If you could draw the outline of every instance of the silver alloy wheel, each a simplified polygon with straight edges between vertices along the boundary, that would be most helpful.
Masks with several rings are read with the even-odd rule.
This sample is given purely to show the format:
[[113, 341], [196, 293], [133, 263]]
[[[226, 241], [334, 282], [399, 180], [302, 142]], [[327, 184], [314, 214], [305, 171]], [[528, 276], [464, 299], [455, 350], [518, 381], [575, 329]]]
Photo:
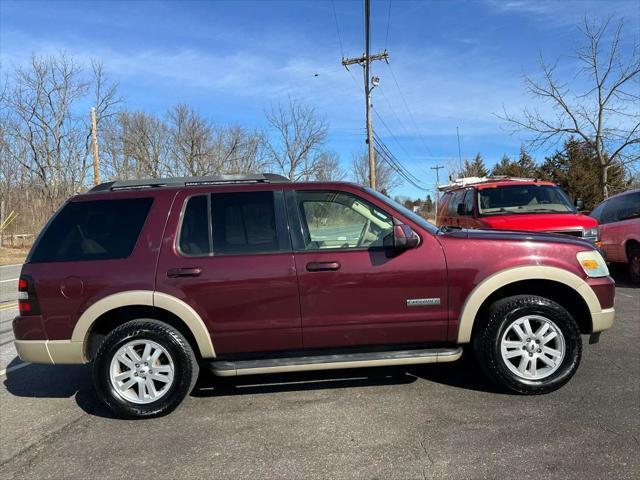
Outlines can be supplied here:
[[558, 370], [564, 358], [566, 349], [564, 337], [561, 330], [551, 319], [538, 315], [528, 315], [514, 320], [507, 328], [502, 337], [500, 344], [502, 359], [509, 370], [519, 377], [528, 380], [541, 380], [551, 375]]
[[161, 345], [153, 341], [144, 339], [135, 339], [122, 346], [112, 358], [110, 368], [110, 381], [115, 390], [122, 399], [138, 404], [148, 404], [162, 398], [168, 391], [173, 383], [175, 370], [173, 361], [168, 351]]

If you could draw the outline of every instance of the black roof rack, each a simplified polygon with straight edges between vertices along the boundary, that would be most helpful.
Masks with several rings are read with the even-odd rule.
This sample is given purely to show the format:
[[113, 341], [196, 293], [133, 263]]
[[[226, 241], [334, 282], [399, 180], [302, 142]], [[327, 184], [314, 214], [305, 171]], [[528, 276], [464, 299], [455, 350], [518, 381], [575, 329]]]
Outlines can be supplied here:
[[289, 182], [289, 179], [281, 175], [270, 173], [262, 174], [231, 174], [197, 177], [185, 177], [163, 178], [132, 180], [120, 180], [102, 183], [92, 188], [89, 192], [101, 192], [125, 190], [142, 189], [158, 187], [182, 187], [208, 185], [239, 184], [264, 183], [276, 183]]

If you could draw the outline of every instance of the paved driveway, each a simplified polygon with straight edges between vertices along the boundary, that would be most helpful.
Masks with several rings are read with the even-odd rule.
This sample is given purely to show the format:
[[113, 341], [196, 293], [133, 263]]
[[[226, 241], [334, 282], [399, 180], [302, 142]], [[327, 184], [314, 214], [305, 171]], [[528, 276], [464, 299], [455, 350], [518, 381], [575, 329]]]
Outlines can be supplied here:
[[0, 378], [0, 478], [100, 479], [105, 478], [292, 478], [416, 478], [533, 478], [537, 479], [562, 478], [638, 478], [640, 471], [640, 289], [620, 285], [617, 290], [618, 321], [612, 331], [603, 335], [599, 345], [586, 345], [582, 366], [572, 381], [564, 388], [547, 396], [521, 397], [494, 391], [479, 375], [471, 360], [450, 364], [407, 368], [278, 375], [221, 381], [204, 374], [192, 396], [171, 416], [148, 421], [125, 421], [112, 418], [94, 397], [88, 367], [27, 365], [12, 371], [20, 363], [10, 360], [8, 373]]

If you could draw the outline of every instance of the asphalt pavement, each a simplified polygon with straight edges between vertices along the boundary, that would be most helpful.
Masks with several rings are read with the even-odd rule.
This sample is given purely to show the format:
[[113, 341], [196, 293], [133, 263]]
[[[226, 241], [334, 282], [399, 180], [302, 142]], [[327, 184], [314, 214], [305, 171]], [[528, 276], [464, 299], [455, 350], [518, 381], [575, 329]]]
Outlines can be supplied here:
[[17, 286], [21, 265], [10, 265], [6, 266], [0, 266], [0, 372], [6, 370], [9, 364], [14, 360], [16, 353], [13, 343], [13, 334], [11, 326], [11, 322], [17, 313]]
[[[0, 370], [9, 369], [0, 378], [0, 478], [53, 478], [57, 479], [150, 478], [285, 478], [380, 479], [473, 478], [564, 479], [639, 478], [640, 469], [640, 289], [621, 283], [616, 290], [617, 320], [612, 330], [602, 335], [599, 345], [588, 345], [585, 336], [583, 363], [573, 380], [559, 391], [543, 396], [528, 397], [506, 394], [487, 384], [468, 355], [457, 363], [404, 368], [335, 371], [219, 380], [203, 372], [194, 392], [171, 416], [145, 421], [126, 421], [113, 418], [98, 402], [91, 386], [90, 367], [27, 365], [12, 357]], [[17, 311], [9, 309], [0, 312], [3, 331]], [[3, 359], [11, 356], [11, 343], [0, 346]]]

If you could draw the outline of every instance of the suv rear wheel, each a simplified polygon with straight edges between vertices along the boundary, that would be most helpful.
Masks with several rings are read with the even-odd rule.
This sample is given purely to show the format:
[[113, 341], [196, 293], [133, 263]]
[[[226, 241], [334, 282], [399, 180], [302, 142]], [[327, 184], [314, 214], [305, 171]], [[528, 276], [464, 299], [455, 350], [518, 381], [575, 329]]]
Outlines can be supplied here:
[[568, 382], [574, 374], [580, 362], [582, 346], [579, 328], [572, 316], [560, 305], [543, 297], [527, 295], [518, 295], [499, 300], [489, 307], [489, 319], [474, 336], [474, 350], [481, 366], [492, 380], [512, 391], [523, 394], [542, 394], [556, 390]]
[[171, 326], [155, 320], [143, 319], [128, 322], [113, 330], [102, 343], [95, 358], [93, 373], [94, 385], [99, 396], [106, 405], [119, 416], [131, 418], [148, 418], [168, 414], [177, 407], [194, 386], [198, 376], [198, 363], [191, 347], [183, 335]]

